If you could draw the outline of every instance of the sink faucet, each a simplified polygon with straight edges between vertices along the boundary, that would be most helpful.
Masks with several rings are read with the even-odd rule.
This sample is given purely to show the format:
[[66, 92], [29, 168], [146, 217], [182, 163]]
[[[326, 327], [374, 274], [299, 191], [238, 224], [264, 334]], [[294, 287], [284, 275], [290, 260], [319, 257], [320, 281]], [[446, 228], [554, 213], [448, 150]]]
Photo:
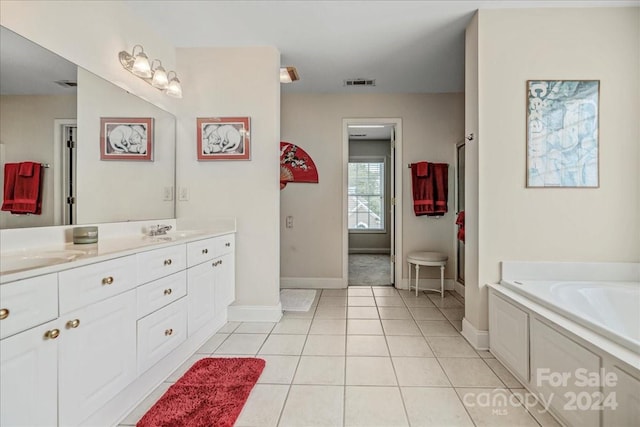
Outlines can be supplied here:
[[172, 229], [172, 225], [159, 225], [161, 224], [154, 226], [149, 226], [149, 236], [166, 235], [167, 232]]

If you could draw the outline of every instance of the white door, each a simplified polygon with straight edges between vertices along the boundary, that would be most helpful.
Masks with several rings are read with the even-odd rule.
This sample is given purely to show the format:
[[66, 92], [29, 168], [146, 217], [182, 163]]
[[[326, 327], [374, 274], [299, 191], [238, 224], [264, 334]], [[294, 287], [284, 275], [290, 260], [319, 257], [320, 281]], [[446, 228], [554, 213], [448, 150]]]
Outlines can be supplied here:
[[70, 426], [77, 425], [115, 396], [137, 376], [136, 355], [136, 294], [134, 289], [119, 295], [61, 316], [64, 328], [59, 354], [59, 425]]
[[215, 318], [216, 313], [215, 302], [215, 282], [216, 268], [218, 259], [214, 259], [195, 266], [188, 269], [187, 274], [188, 323], [188, 335], [191, 336], [208, 322]]
[[45, 324], [31, 329], [0, 341], [0, 426], [55, 426], [57, 422], [57, 366], [58, 362], [57, 355], [59, 338], [57, 334], [53, 338], [45, 338], [45, 332], [56, 329], [59, 320], [55, 320]]

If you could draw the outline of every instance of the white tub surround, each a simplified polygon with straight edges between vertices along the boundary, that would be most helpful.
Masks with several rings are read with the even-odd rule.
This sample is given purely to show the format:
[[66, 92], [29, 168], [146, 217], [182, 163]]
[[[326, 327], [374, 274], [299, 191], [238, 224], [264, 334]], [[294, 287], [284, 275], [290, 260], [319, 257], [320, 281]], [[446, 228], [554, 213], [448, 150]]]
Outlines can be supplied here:
[[526, 388], [542, 401], [559, 420], [568, 425], [606, 426], [633, 425], [640, 416], [640, 263], [550, 263], [502, 262], [502, 283], [489, 285], [490, 350], [522, 383]]
[[[65, 239], [72, 227], [52, 227], [48, 229], [15, 230], [8, 242], [19, 241], [13, 234], [23, 234], [29, 243], [39, 240], [46, 249], [39, 249], [33, 243], [26, 249], [2, 252], [2, 260], [8, 260], [7, 265], [20, 266], [16, 253], [21, 254], [27, 261], [44, 259], [47, 265], [36, 268], [8, 269], [0, 277], [0, 384], [1, 390], [0, 425], [116, 425], [157, 386], [190, 356], [227, 321], [227, 308], [235, 299], [235, 223], [231, 221], [206, 229], [175, 229], [176, 221], [152, 221], [143, 223], [99, 224], [99, 244], [72, 245]], [[148, 236], [140, 232], [157, 223], [174, 227], [167, 235]]]

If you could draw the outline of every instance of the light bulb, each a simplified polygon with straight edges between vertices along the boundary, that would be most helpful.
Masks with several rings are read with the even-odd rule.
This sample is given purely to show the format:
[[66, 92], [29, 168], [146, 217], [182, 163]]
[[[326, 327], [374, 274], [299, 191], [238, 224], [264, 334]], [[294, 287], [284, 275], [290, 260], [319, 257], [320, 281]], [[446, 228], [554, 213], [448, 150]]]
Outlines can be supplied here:
[[153, 70], [153, 76], [151, 84], [155, 87], [159, 89], [163, 90], [168, 88], [169, 84], [166, 72], [163, 67], [160, 65]]
[[182, 98], [182, 90], [180, 82], [178, 78], [174, 76], [168, 83], [168, 86], [165, 92], [168, 95], [177, 98]]
[[152, 78], [152, 73], [148, 58], [144, 52], [141, 52], [135, 56], [135, 61], [132, 68], [131, 72], [136, 75], [143, 78]]

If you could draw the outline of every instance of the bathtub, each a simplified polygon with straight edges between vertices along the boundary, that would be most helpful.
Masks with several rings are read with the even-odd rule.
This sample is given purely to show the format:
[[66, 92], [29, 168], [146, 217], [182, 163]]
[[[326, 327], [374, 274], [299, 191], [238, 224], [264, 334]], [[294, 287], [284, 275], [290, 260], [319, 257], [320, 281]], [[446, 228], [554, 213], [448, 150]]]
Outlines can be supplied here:
[[[605, 427], [636, 425], [640, 415], [640, 305], [640, 263], [552, 263], [503, 261], [501, 268], [501, 281], [495, 284], [488, 284], [489, 328], [489, 345], [491, 353], [512, 373], [531, 394], [546, 402], [545, 406], [563, 425]], [[595, 380], [591, 384], [580, 383], [579, 378], [586, 373]], [[547, 381], [545, 375], [562, 376], [563, 382]], [[594, 396], [610, 398], [609, 404], [599, 405]], [[579, 399], [582, 403], [576, 408], [571, 398]], [[611, 375], [611, 383], [603, 380]]]
[[615, 342], [636, 353], [640, 353], [640, 282], [626, 281], [582, 281], [532, 280], [512, 280], [501, 280], [501, 285], [538, 303]]

